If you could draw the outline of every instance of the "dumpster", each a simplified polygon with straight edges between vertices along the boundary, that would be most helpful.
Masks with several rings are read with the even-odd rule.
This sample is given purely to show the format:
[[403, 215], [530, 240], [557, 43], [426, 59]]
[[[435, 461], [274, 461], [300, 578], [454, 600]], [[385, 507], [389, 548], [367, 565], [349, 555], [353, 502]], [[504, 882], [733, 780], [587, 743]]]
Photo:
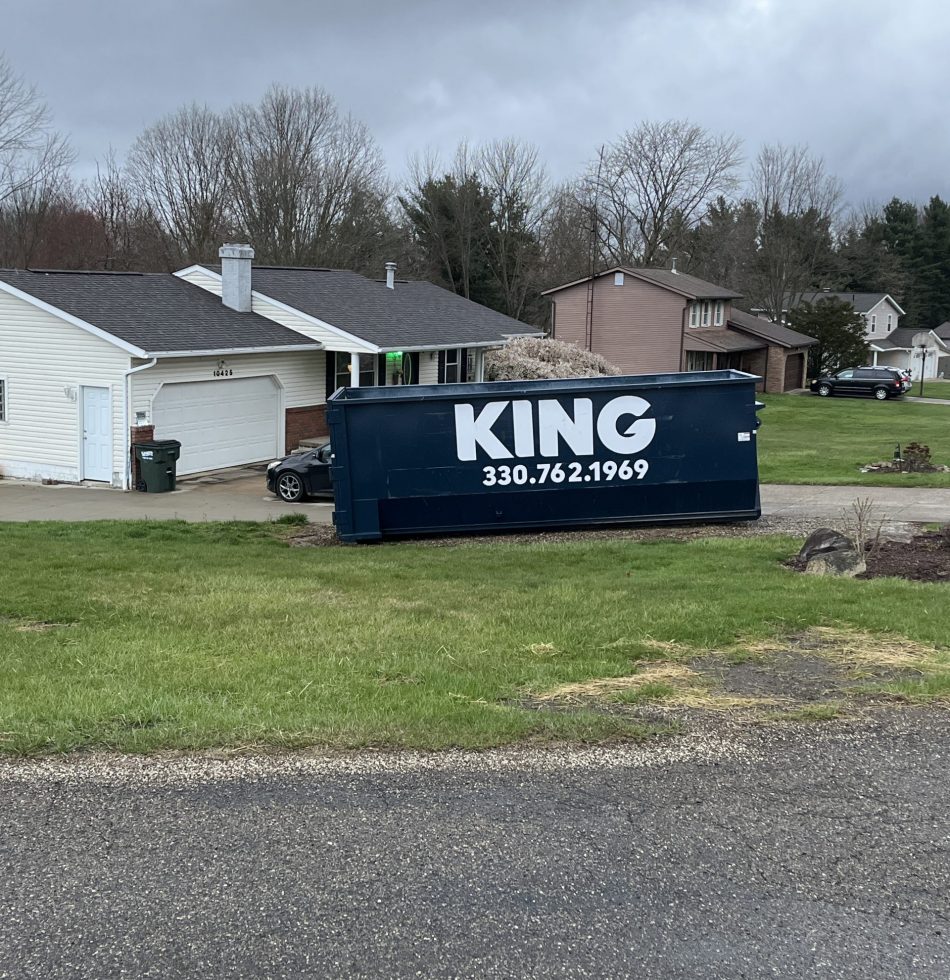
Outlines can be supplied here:
[[135, 487], [145, 492], [154, 493], [175, 491], [176, 485], [176, 471], [181, 445], [178, 440], [154, 440], [148, 442], [138, 443], [133, 446], [139, 469], [139, 478]]
[[756, 444], [757, 376], [732, 370], [601, 378], [339, 389], [328, 401], [327, 417], [333, 448], [334, 524], [342, 541], [360, 541], [429, 534], [711, 520], [755, 519], [760, 516]]

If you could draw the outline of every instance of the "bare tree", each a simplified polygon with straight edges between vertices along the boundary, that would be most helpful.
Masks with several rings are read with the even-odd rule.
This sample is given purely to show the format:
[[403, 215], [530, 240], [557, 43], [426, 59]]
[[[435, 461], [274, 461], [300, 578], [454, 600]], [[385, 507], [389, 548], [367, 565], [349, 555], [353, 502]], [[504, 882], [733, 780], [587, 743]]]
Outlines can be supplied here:
[[132, 147], [127, 164], [127, 172], [135, 193], [153, 217], [165, 241], [168, 266], [214, 259], [227, 229], [230, 198], [227, 175], [227, 166], [231, 151], [230, 131], [219, 116], [207, 108], [193, 104], [167, 116], [143, 132]]
[[119, 165], [111, 147], [103, 163], [97, 165], [96, 176], [83, 189], [83, 204], [94, 218], [100, 230], [101, 250], [94, 267], [120, 271], [158, 271], [168, 267], [164, 235], [160, 232], [159, 222], [139, 196], [128, 175]]
[[740, 162], [740, 141], [732, 136], [716, 136], [684, 119], [657, 123], [645, 122], [625, 133], [602, 154], [602, 159], [589, 167], [584, 182], [585, 205], [596, 208], [602, 259], [610, 264], [638, 263], [648, 267], [665, 262], [678, 248], [687, 232], [698, 222], [710, 201], [737, 187], [736, 170]]
[[344, 232], [349, 228], [351, 237], [356, 219], [367, 206], [374, 210], [377, 219], [389, 195], [380, 151], [365, 126], [349, 116], [342, 116], [328, 92], [315, 88], [296, 90], [273, 86], [258, 105], [240, 105], [229, 114], [228, 123], [232, 141], [227, 167], [238, 226], [254, 245], [261, 262], [301, 264], [336, 264], [347, 258], [346, 251], [357, 246]]
[[555, 188], [551, 193], [549, 206], [546, 211], [541, 233], [542, 259], [542, 288], [548, 288], [587, 276], [590, 272], [591, 254], [591, 239], [594, 217], [592, 208], [585, 205], [583, 191], [577, 182], [567, 182]]
[[62, 177], [74, 157], [65, 139], [50, 128], [51, 119], [48, 107], [40, 98], [36, 89], [15, 72], [7, 59], [0, 54], [0, 206], [7, 199], [18, 194], [29, 193], [31, 188], [39, 184], [53, 185], [58, 177]]
[[753, 166], [750, 178], [750, 196], [759, 214], [758, 247], [753, 272], [745, 287], [747, 299], [767, 312], [772, 319], [778, 321], [799, 301], [803, 292], [818, 285], [822, 272], [832, 264], [833, 226], [839, 212], [842, 191], [840, 180], [826, 173], [822, 159], [811, 157], [806, 146], [787, 147], [780, 144], [761, 148]]
[[498, 287], [502, 311], [515, 318], [523, 318], [530, 300], [536, 295], [541, 273], [541, 249], [540, 240], [546, 215], [550, 205], [550, 191], [545, 171], [539, 160], [537, 148], [513, 140], [493, 141], [481, 147], [477, 154], [478, 169], [483, 184], [493, 204], [489, 228], [485, 229], [490, 266]]

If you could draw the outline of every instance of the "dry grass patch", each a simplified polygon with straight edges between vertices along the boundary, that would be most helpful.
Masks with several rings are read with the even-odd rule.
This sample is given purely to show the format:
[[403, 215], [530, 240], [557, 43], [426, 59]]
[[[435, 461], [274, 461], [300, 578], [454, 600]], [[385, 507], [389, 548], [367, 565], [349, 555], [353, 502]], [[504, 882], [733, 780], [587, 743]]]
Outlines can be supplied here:
[[919, 642], [898, 634], [888, 633], [874, 633], [846, 627], [815, 626], [794, 637], [783, 637], [742, 643], [740, 648], [754, 655], [768, 656], [787, 652], [791, 649], [816, 655], [861, 672], [878, 670], [913, 671], [921, 674], [945, 668], [946, 662], [935, 646]]
[[702, 673], [679, 663], [669, 662], [654, 662], [632, 675], [619, 677], [597, 678], [588, 681], [566, 684], [535, 695], [534, 700], [542, 702], [579, 702], [592, 699], [657, 702], [669, 706], [714, 711], [733, 711], [778, 704], [780, 699], [748, 696], [713, 690]]

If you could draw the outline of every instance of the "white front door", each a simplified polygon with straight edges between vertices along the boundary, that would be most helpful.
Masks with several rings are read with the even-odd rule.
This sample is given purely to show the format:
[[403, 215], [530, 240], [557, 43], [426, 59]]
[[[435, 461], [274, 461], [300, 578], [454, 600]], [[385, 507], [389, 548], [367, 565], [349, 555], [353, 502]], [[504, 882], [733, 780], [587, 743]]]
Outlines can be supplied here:
[[111, 390], [106, 387], [90, 387], [82, 386], [82, 479], [92, 481], [111, 482], [113, 473], [112, 447], [113, 443]]

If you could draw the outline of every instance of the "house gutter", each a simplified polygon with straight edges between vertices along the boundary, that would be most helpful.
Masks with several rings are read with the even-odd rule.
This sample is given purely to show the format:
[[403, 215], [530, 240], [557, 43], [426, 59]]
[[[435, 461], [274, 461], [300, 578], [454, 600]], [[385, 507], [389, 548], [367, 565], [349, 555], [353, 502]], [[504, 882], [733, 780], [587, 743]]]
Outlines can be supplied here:
[[[148, 363], [131, 368], [123, 372], [124, 432], [123, 438], [128, 441], [131, 427], [131, 376], [155, 366], [158, 358], [153, 357]], [[127, 451], [123, 476], [122, 491], [129, 491], [131, 483], [131, 453]]]

